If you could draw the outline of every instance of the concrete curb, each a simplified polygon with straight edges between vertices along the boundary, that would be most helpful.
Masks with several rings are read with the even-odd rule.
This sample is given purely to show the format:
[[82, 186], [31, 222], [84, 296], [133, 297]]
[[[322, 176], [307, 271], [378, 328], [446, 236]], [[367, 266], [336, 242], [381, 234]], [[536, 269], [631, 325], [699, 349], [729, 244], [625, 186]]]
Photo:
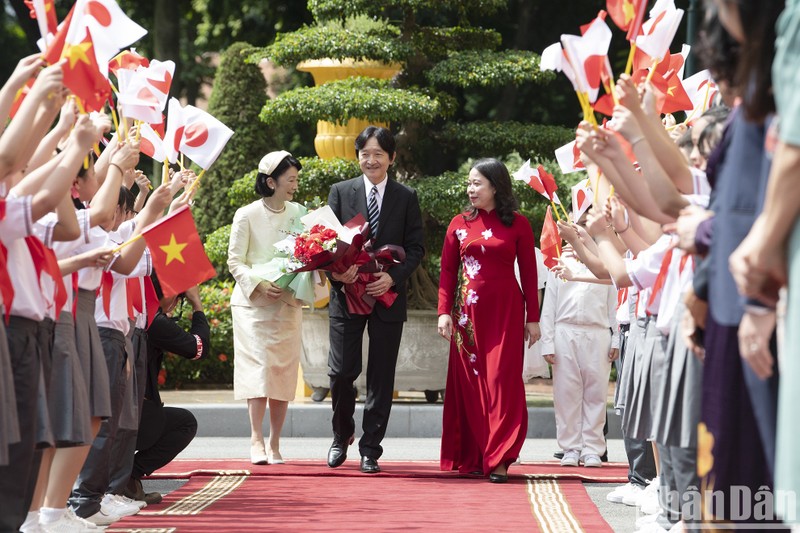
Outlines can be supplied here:
[[[180, 407], [190, 410], [198, 420], [198, 437], [237, 437], [249, 435], [249, 424], [246, 403], [196, 404], [169, 404], [173, 407]], [[395, 404], [392, 408], [392, 412], [386, 436], [398, 438], [436, 438], [441, 436], [442, 428], [442, 405], [414, 404]], [[290, 405], [282, 434], [283, 437], [314, 438], [313, 437], [331, 437], [331, 406], [328, 402], [319, 404], [296, 404]], [[528, 438], [556, 438], [556, 428], [553, 408], [539, 407], [529, 407], [528, 412]], [[608, 410], [609, 439], [621, 439], [620, 418], [612, 410]], [[359, 403], [356, 407], [355, 420], [358, 435], [360, 430], [364, 404]], [[265, 435], [269, 426], [269, 415], [265, 419]]]

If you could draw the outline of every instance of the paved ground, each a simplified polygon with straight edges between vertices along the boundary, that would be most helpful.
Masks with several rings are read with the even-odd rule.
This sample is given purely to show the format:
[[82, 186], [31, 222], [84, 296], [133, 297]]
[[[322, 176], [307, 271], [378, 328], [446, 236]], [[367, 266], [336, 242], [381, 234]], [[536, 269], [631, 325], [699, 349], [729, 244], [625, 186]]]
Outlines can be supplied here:
[[[195, 439], [178, 458], [247, 458], [249, 453], [249, 437], [206, 437]], [[385, 460], [438, 460], [440, 440], [433, 438], [386, 438], [383, 443]], [[634, 525], [637, 513], [635, 508], [607, 502], [605, 497], [616, 485], [600, 484], [586, 484], [587, 491], [608, 523], [618, 532], [629, 532], [635, 530]], [[281, 446], [282, 454], [286, 460], [316, 458], [324, 462], [330, 442], [330, 438], [283, 438]], [[553, 459], [552, 453], [558, 449], [555, 439], [527, 439], [521, 453], [521, 461], [537, 461]], [[144, 483], [146, 491], [158, 490], [165, 493], [179, 488], [184, 482], [179, 480], [155, 481], [149, 480]], [[625, 462], [625, 457], [622, 440], [611, 439], [608, 443], [610, 461]], [[349, 458], [352, 462], [358, 458]], [[280, 464], [273, 467], [280, 468]]]

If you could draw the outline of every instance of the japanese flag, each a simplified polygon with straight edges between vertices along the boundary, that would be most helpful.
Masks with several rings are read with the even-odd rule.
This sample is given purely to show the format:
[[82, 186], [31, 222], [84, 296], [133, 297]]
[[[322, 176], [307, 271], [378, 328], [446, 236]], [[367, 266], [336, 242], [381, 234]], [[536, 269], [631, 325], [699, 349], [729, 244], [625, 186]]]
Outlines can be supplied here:
[[166, 156], [170, 163], [176, 163], [178, 155], [180, 150], [181, 136], [183, 132], [185, 124], [185, 120], [182, 107], [179, 101], [173, 97], [169, 99], [167, 117], [167, 124], [164, 136], [164, 145]]
[[160, 123], [162, 119], [160, 96], [150, 87], [145, 76], [137, 71], [124, 69], [116, 71], [119, 85], [118, 101], [123, 113], [127, 117], [143, 121], [147, 123]]
[[134, 43], [147, 34], [146, 30], [128, 17], [119, 6], [115, 0], [77, 0], [74, 9], [74, 15], [66, 37], [66, 43], [71, 44], [81, 42], [85, 36], [86, 28], [90, 29], [96, 48], [97, 61], [102, 73], [108, 76], [108, 63], [118, 54], [120, 50]]
[[571, 82], [575, 91], [579, 92], [579, 87], [577, 83], [576, 76], [568, 60], [560, 42], [548, 46], [542, 53], [540, 61], [540, 70], [545, 71], [549, 70], [563, 72]]
[[602, 16], [598, 16], [588, 26], [582, 36], [568, 35], [561, 35], [561, 41], [569, 62], [576, 75], [576, 81], [580, 92], [588, 93], [590, 102], [597, 101], [602, 75], [606, 67], [606, 61], [612, 35], [611, 31]]
[[174, 139], [176, 142], [180, 139], [178, 147], [179, 151], [188, 157], [203, 169], [209, 168], [217, 158], [234, 132], [229, 128], [210, 114], [191, 105], [183, 107], [183, 126], [176, 131]]
[[140, 125], [140, 151], [146, 155], [159, 162], [163, 162], [166, 158], [166, 154], [162, 140], [149, 124], [144, 123]]
[[667, 53], [677, 31], [684, 13], [683, 9], [676, 9], [673, 0], [659, 0], [650, 13], [651, 18], [642, 25], [643, 34], [636, 38], [636, 47], [654, 59], [662, 60]]
[[572, 206], [573, 220], [576, 224], [581, 217], [590, 207], [593, 201], [593, 193], [588, 178], [572, 187], [571, 191], [572, 195]]
[[512, 175], [516, 180], [523, 181], [546, 198], [560, 204], [556, 192], [558, 187], [553, 176], [546, 171], [541, 164], [536, 168], [531, 167], [529, 159]]
[[708, 70], [703, 70], [683, 80], [683, 87], [692, 102], [693, 109], [688, 116], [692, 118], [697, 118], [710, 108], [719, 93], [717, 86]]
[[137, 71], [138, 74], [142, 75], [151, 91], [158, 96], [160, 103], [160, 110], [163, 110], [166, 106], [175, 70], [175, 64], [172, 60], [164, 61], [153, 59], [148, 67], [140, 67]]
[[576, 141], [573, 141], [555, 150], [556, 158], [563, 175], [583, 170], [586, 169], [580, 159], [580, 150], [577, 148]]

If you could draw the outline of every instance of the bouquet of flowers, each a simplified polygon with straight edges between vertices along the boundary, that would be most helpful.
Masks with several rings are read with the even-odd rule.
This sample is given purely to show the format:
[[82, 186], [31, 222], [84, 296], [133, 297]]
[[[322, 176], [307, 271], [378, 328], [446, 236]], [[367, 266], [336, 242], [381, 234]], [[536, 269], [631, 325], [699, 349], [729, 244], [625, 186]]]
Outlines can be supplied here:
[[[309, 302], [308, 287], [297, 281], [299, 277], [317, 269], [338, 273], [344, 272], [354, 264], [359, 266], [359, 276], [356, 282], [345, 287], [348, 309], [352, 314], [369, 314], [376, 301], [389, 308], [397, 297], [396, 292], [390, 291], [376, 299], [366, 294], [366, 285], [377, 278], [372, 274], [385, 270], [389, 266], [403, 262], [405, 258], [405, 250], [396, 246], [387, 246], [375, 251], [371, 250], [369, 242], [365, 242], [369, 227], [363, 216], [359, 215], [342, 225], [328, 205], [301, 217], [304, 227], [308, 229], [296, 235], [291, 235], [274, 245], [279, 256], [257, 271], [269, 276], [264, 278], [292, 291], [297, 298]], [[313, 296], [313, 285], [309, 288]]]

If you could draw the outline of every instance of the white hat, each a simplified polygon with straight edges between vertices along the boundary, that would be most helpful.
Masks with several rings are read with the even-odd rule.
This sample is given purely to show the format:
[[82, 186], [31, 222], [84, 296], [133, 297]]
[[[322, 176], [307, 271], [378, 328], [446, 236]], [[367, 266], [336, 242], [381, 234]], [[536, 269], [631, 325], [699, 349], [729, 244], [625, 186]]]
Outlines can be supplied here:
[[264, 156], [259, 163], [258, 168], [258, 172], [266, 175], [270, 177], [276, 168], [285, 157], [292, 156], [290, 152], [284, 150], [271, 152]]

